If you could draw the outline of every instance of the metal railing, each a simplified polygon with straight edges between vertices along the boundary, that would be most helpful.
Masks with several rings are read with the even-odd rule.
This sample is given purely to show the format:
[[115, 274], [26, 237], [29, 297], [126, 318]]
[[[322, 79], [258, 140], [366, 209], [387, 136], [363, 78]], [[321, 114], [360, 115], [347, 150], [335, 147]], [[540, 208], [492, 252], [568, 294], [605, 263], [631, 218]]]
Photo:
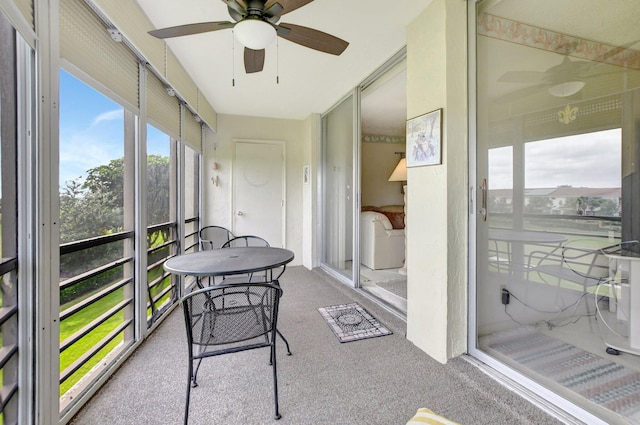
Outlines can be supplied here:
[[18, 263], [17, 258], [7, 258], [0, 262], [1, 287], [2, 287], [0, 303], [0, 324], [2, 345], [0, 349], [0, 375], [1, 379], [0, 400], [0, 417], [3, 423], [16, 422], [18, 413], [18, 358], [19, 354], [17, 337], [18, 331], [18, 320], [17, 291], [18, 285], [16, 284]]

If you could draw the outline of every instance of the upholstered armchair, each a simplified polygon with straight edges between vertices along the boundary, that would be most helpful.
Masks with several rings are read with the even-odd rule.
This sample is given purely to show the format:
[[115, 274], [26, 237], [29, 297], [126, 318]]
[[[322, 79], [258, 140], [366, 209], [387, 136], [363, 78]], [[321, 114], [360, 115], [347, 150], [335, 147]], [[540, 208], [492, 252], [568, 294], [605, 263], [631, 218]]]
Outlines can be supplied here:
[[405, 236], [404, 229], [394, 229], [389, 219], [383, 213], [372, 211], [361, 212], [360, 227], [360, 250], [361, 264], [373, 270], [393, 268], [399, 268], [403, 266], [405, 247]]

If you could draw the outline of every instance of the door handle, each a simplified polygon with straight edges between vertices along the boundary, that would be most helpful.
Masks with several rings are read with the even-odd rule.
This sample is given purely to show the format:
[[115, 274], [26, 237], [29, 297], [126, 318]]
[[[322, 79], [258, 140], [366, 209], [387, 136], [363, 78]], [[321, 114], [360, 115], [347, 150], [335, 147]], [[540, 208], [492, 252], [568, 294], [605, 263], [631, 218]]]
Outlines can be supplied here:
[[243, 212], [242, 211], [238, 211], [237, 214], [239, 216], [243, 216]]
[[481, 206], [480, 213], [482, 216], [483, 221], [486, 222], [487, 220], [487, 180], [488, 179], [484, 178], [480, 187], [478, 188], [482, 190], [481, 199]]

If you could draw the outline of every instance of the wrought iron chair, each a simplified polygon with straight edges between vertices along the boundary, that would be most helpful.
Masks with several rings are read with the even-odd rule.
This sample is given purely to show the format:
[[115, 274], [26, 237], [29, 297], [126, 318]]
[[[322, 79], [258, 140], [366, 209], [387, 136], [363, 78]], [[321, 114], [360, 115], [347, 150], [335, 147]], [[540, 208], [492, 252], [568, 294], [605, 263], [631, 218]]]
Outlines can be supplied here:
[[[265, 270], [263, 274], [256, 275], [252, 273], [244, 275], [223, 276], [220, 284], [231, 285], [244, 282], [271, 282], [279, 286], [279, 278], [284, 272], [284, 267], [277, 269], [275, 274], [273, 269], [269, 270]], [[236, 247], [270, 247], [269, 243], [264, 239], [260, 237], [252, 235], [245, 235], [235, 237], [224, 243], [221, 247], [221, 249]], [[283, 336], [281, 332], [277, 331], [278, 334], [286, 345], [287, 355], [291, 355], [290, 347], [287, 339]]]
[[188, 419], [191, 388], [197, 386], [197, 376], [202, 360], [209, 357], [266, 347], [270, 347], [270, 363], [272, 367], [275, 410], [275, 419], [280, 419], [278, 400], [276, 356], [276, 329], [280, 296], [282, 291], [278, 285], [266, 283], [246, 283], [244, 284], [212, 286], [195, 291], [185, 296], [181, 301], [185, 320], [189, 355], [188, 376], [184, 418], [184, 425], [188, 424]]
[[[251, 235], [243, 235], [234, 237], [222, 244], [220, 249], [240, 247], [270, 247], [269, 243], [264, 239], [260, 237]], [[234, 282], [253, 281], [258, 281], [265, 282], [273, 280], [268, 278], [269, 273], [273, 271], [265, 271], [264, 274], [260, 274], [259, 276], [255, 276], [251, 273], [246, 275], [235, 275], [232, 277], [228, 277], [224, 276], [222, 283], [229, 284]]]
[[266, 247], [270, 246], [268, 242], [264, 239], [258, 236], [250, 235], [244, 235], [242, 236], [237, 236], [233, 237], [221, 245], [221, 248], [238, 247], [263, 246]]
[[217, 226], [208, 226], [204, 227], [200, 230], [199, 235], [201, 250], [209, 250], [216, 249], [220, 248], [222, 244], [234, 238], [234, 236], [231, 231], [221, 226]]

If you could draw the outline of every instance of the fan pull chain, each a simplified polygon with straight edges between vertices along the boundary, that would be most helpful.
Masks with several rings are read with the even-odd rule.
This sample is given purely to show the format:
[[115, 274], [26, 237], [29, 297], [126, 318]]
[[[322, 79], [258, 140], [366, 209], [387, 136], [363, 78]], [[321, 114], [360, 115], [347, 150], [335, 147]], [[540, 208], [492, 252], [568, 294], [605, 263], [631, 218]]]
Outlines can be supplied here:
[[277, 36], [276, 39], [276, 83], [279, 84], [279, 41]]
[[235, 39], [234, 32], [232, 29], [231, 33], [232, 37], [232, 87], [235, 87]]

